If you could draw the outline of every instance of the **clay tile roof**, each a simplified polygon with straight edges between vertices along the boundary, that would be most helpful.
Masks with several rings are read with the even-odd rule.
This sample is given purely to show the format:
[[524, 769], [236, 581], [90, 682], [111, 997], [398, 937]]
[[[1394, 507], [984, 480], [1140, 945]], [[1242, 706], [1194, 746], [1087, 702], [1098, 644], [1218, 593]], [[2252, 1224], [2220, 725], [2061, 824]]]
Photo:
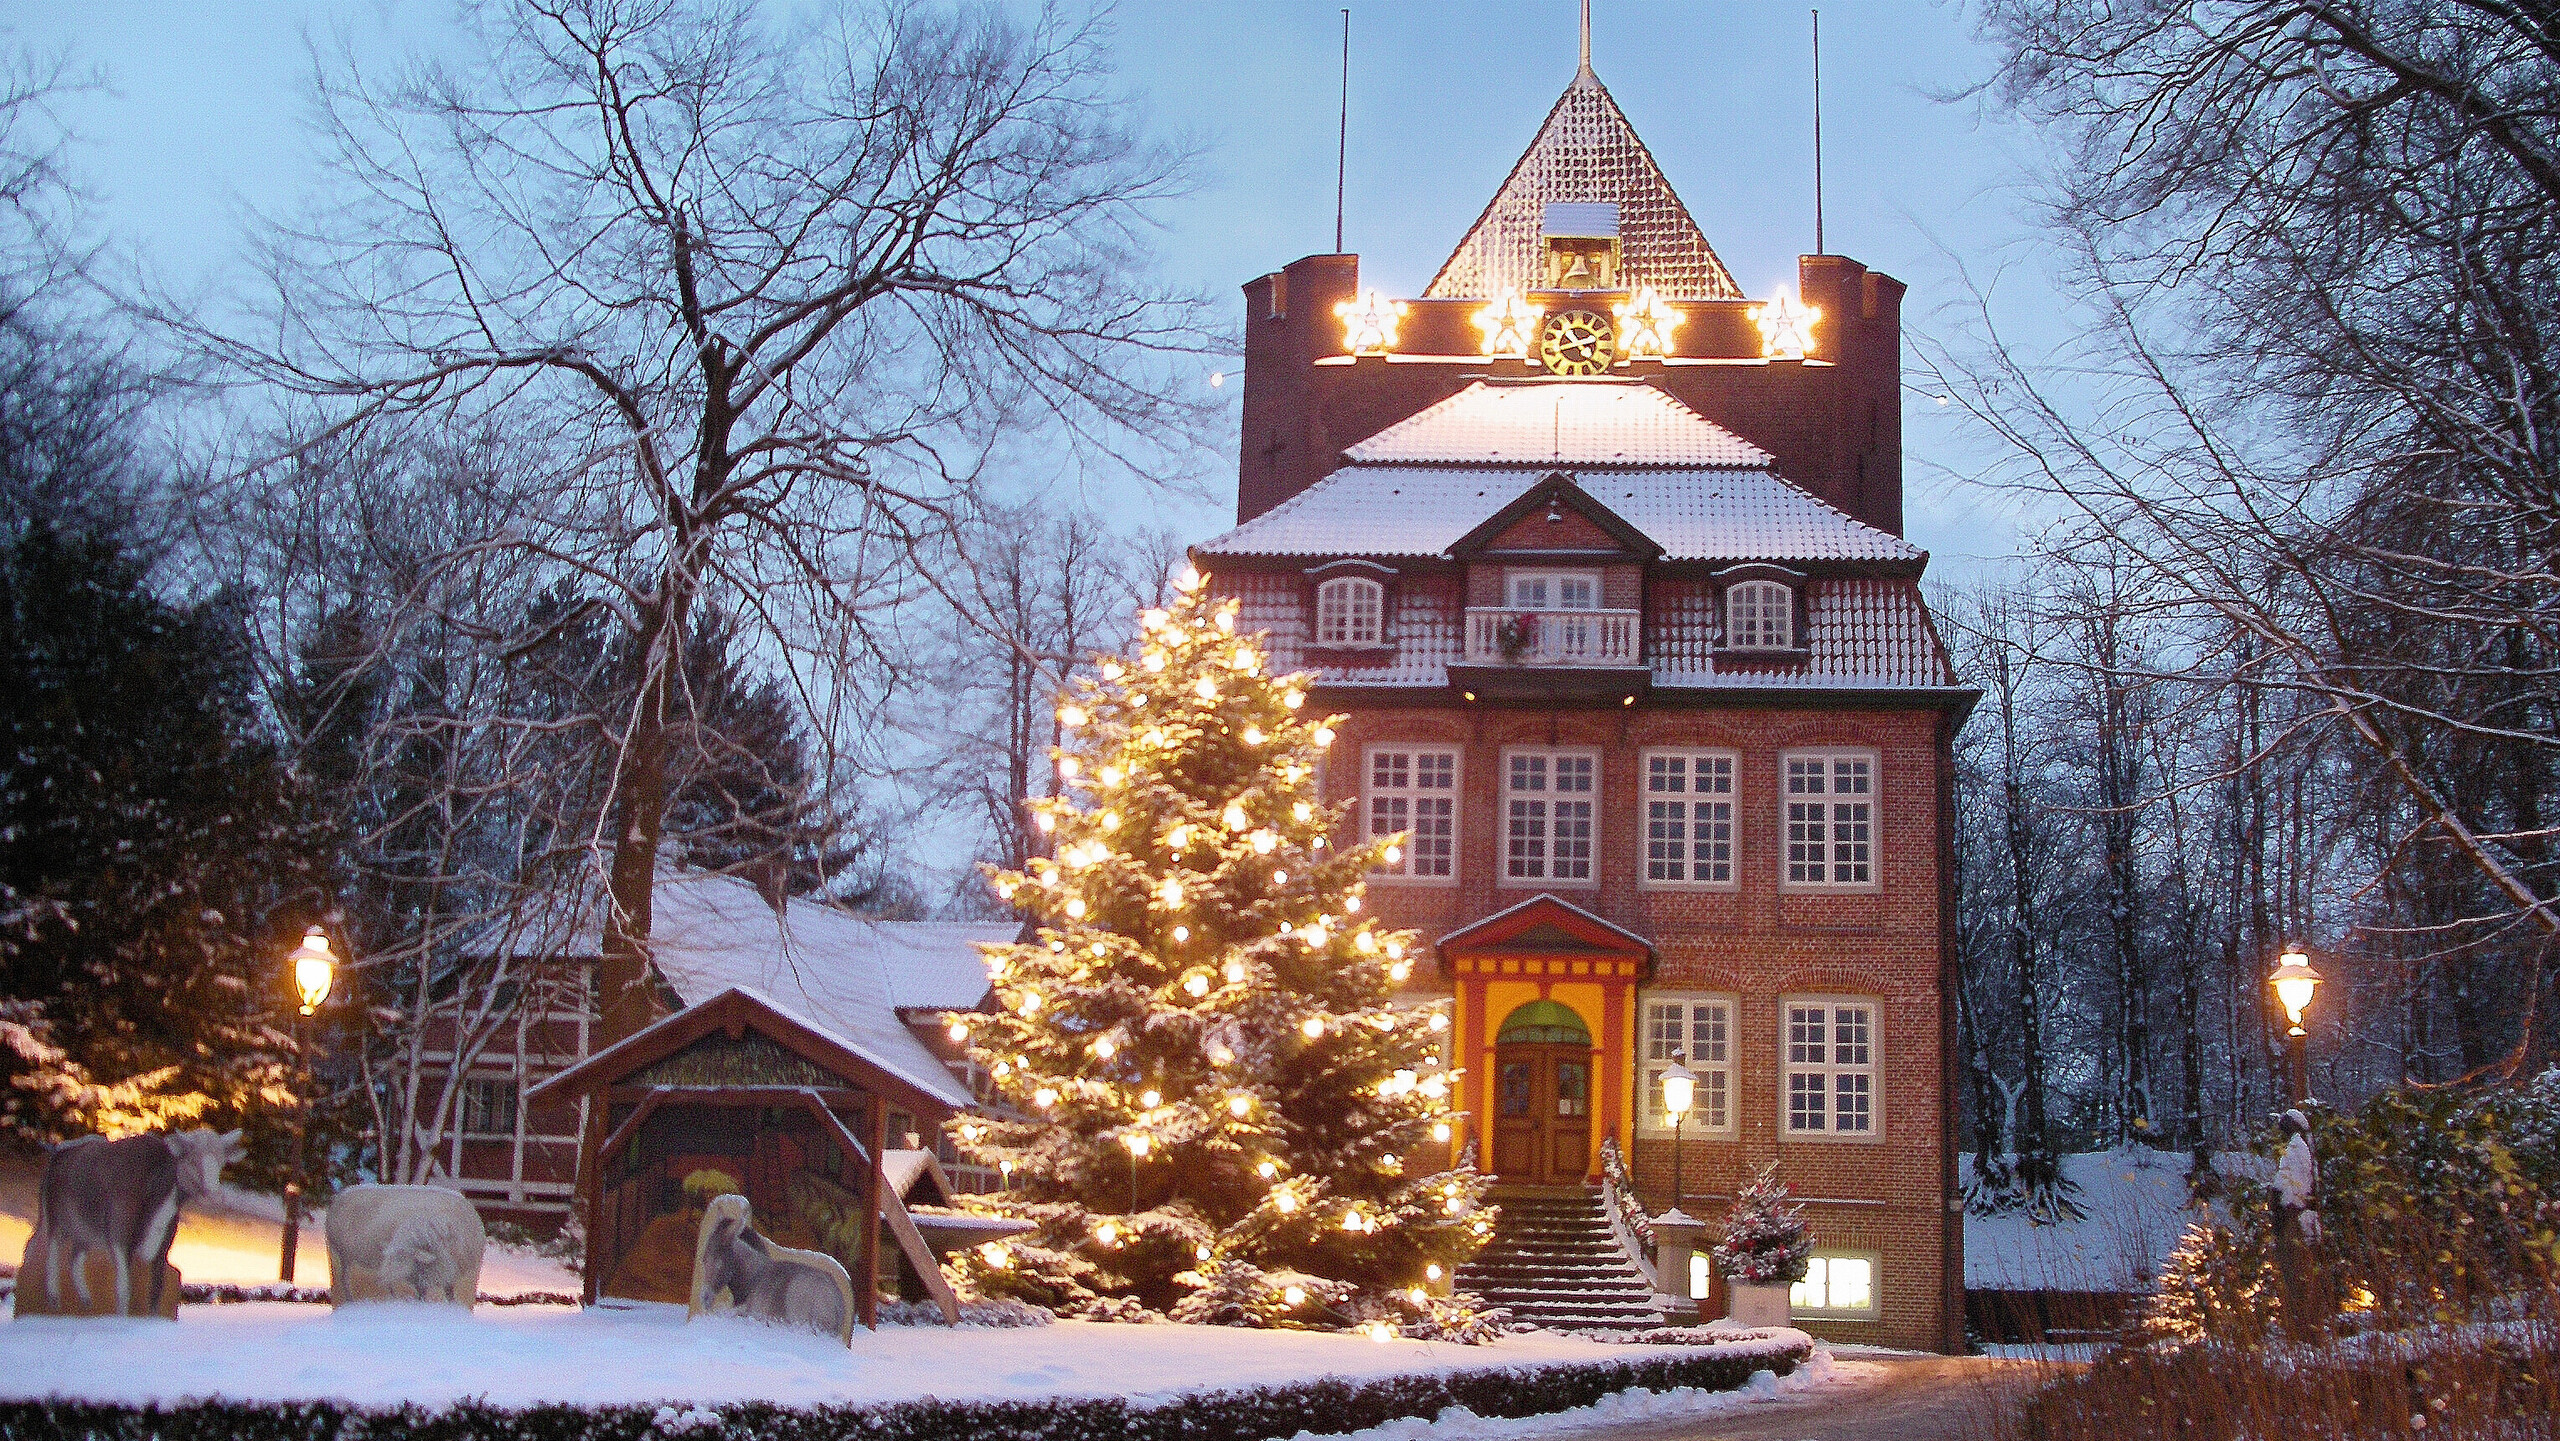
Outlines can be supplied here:
[[1481, 381], [1346, 449], [1346, 459], [1364, 464], [1544, 464], [1567, 466], [1766, 468], [1772, 462], [1769, 453], [1709, 420], [1654, 384], [1590, 381], [1501, 384]]
[[1542, 279], [1541, 227], [1548, 204], [1611, 203], [1618, 205], [1622, 284], [1653, 287], [1668, 300], [1742, 299], [1741, 291], [1604, 85], [1587, 66], [1576, 75], [1484, 212], [1423, 293], [1426, 298], [1491, 298], [1507, 287], [1527, 292]]

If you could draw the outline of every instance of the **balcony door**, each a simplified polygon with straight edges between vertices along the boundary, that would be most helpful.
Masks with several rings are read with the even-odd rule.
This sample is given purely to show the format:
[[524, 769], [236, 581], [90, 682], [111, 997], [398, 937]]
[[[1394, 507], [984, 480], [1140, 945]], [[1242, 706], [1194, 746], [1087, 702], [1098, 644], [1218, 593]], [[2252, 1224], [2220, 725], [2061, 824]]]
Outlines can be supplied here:
[[1600, 638], [1594, 613], [1598, 605], [1599, 577], [1593, 572], [1532, 571], [1507, 574], [1509, 608], [1515, 612], [1538, 613], [1539, 649], [1544, 655], [1584, 660], [1598, 654]]
[[1553, 1000], [1539, 1000], [1513, 1010], [1496, 1036], [1494, 1089], [1494, 1168], [1505, 1183], [1533, 1185], [1581, 1184], [1588, 1173], [1594, 1109], [1594, 1055], [1587, 1026], [1571, 1008]]

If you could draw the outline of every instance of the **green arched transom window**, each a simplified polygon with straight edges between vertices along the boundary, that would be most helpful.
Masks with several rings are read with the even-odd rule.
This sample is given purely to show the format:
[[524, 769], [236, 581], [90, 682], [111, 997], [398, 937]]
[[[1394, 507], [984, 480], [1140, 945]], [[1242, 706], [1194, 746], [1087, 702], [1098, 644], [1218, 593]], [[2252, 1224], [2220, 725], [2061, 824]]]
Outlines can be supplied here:
[[1587, 1026], [1573, 1009], [1552, 999], [1541, 999], [1521, 1006], [1509, 1014], [1498, 1032], [1497, 1041], [1503, 1043], [1539, 1043], [1588, 1045], [1592, 1042]]

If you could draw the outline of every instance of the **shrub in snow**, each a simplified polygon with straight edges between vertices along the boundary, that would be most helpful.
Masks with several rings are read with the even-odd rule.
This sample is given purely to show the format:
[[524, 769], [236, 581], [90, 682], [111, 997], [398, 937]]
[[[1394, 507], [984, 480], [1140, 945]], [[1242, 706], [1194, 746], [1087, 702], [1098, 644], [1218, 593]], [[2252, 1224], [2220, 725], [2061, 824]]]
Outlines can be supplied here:
[[1814, 1244], [1800, 1207], [1788, 1201], [1788, 1187], [1777, 1179], [1775, 1161], [1763, 1167], [1736, 1198], [1725, 1219], [1723, 1237], [1712, 1249], [1713, 1262], [1729, 1281], [1750, 1285], [1791, 1285], [1805, 1279]]
[[795, 1408], [752, 1402], [713, 1409], [683, 1405], [541, 1406], [510, 1410], [468, 1401], [444, 1408], [367, 1409], [333, 1401], [277, 1403], [198, 1401], [148, 1407], [42, 1399], [0, 1401], [0, 1436], [17, 1441], [434, 1441], [644, 1441], [652, 1435], [688, 1437], [692, 1441], [1201, 1441], [1274, 1441], [1298, 1435], [1315, 1419], [1329, 1432], [1359, 1431], [1410, 1418], [1433, 1418], [1459, 1406], [1479, 1417], [1527, 1417], [1586, 1407], [1628, 1390], [1736, 1391], [1761, 1370], [1787, 1376], [1811, 1357], [1810, 1342], [1788, 1345], [1730, 1345], [1543, 1365], [1413, 1373], [1363, 1380], [1334, 1377], [1247, 1390], [1189, 1393], [1158, 1402], [1117, 1396], [994, 1401], [921, 1400], [890, 1405]]

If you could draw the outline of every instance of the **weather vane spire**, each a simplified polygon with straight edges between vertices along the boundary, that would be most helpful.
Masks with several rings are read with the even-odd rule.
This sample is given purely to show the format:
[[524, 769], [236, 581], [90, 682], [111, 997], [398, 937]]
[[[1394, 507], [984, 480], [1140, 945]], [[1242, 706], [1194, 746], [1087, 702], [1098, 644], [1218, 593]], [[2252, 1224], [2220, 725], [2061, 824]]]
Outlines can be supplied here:
[[1591, 71], [1590, 8], [1590, 0], [1581, 0], [1580, 15], [1580, 53], [1579, 68], [1585, 73]]

